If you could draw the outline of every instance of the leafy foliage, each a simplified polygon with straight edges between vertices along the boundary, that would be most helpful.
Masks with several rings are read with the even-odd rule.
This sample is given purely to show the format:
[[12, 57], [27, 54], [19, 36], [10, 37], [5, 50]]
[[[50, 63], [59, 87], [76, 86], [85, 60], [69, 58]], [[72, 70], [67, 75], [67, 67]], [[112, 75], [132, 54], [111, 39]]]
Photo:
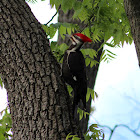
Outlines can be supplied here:
[[[86, 96], [86, 101], [87, 103], [90, 98], [90, 96], [93, 100], [94, 101], [96, 96], [97, 99], [98, 97], [97, 93], [93, 90], [94, 89], [88, 88]], [[79, 108], [78, 107], [77, 112], [79, 115], [79, 120], [80, 120], [84, 117], [85, 119], [87, 115], [91, 115], [89, 113]]]
[[[103, 129], [99, 129], [97, 124], [93, 124], [90, 126], [89, 127], [85, 135], [84, 134], [85, 140], [93, 140], [91, 139], [96, 140], [104, 140], [105, 136], [102, 130]], [[77, 135], [73, 135], [70, 133], [69, 133], [66, 138], [66, 140], [80, 140], [80, 139]]]
[[57, 59], [58, 62], [62, 63], [63, 59], [64, 52], [65, 52], [68, 47], [65, 43], [63, 43], [60, 45], [57, 44], [57, 42], [51, 42], [51, 43], [50, 47], [54, 55]]
[[[124, 41], [131, 43], [132, 43], [132, 38], [130, 32], [130, 28], [125, 12], [123, 4], [123, 0], [85, 0], [81, 1], [73, 0], [69, 2], [70, 1], [66, 0], [50, 0], [50, 3], [53, 7], [55, 4], [57, 10], [60, 4], [62, 9], [65, 12], [73, 8], [74, 9], [74, 13], [73, 18], [79, 19], [85, 23], [89, 25], [89, 26], [85, 28], [83, 32], [88, 36], [88, 35], [92, 34], [91, 37], [94, 41], [98, 41], [102, 39], [104, 39], [105, 42], [112, 37], [113, 37], [115, 46], [121, 42], [124, 43]], [[69, 6], [68, 2], [69, 3], [71, 4]], [[87, 29], [91, 28], [90, 29], [90, 30]], [[88, 24], [91, 23], [90, 25]]]
[[66, 140], [80, 140], [80, 137], [79, 139], [77, 135], [73, 135], [70, 133], [69, 133], [66, 138]]
[[[120, 42], [121, 43], [123, 47], [124, 41], [131, 44], [133, 39], [132, 38], [130, 30], [130, 26], [124, 9], [123, 0], [85, 0], [81, 1], [75, 0], [67, 1], [69, 0], [50, 0], [50, 3], [53, 8], [54, 4], [57, 10], [61, 4], [61, 8], [65, 13], [69, 10], [73, 9], [74, 13], [73, 18], [75, 19], [79, 19], [86, 25], [85, 28], [80, 31], [78, 25], [69, 23], [55, 23], [60, 26], [57, 29], [58, 29], [60, 34], [62, 38], [64, 38], [63, 34], [67, 33], [70, 34], [73, 32], [81, 32], [89, 37], [93, 39], [93, 42], [104, 40], [104, 42], [101, 47], [105, 44], [111, 47], [115, 47], [116, 45], [120, 46]], [[103, 56], [101, 60], [110, 60], [114, 58], [114, 54], [111, 53], [113, 52], [108, 52], [108, 50], [103, 50], [106, 52]], [[86, 66], [90, 65], [91, 67], [99, 63], [94, 61], [91, 56], [86, 58]], [[111, 42], [110, 43], [106, 42], [112, 37], [113, 38]], [[54, 26], [55, 30], [57, 28]]]
[[0, 140], [10, 139], [8, 138], [12, 136], [13, 135], [7, 133], [10, 131], [10, 130], [12, 126], [12, 123], [10, 113], [8, 113], [8, 109], [6, 107], [6, 109], [0, 112], [1, 117], [3, 115], [2, 119], [0, 119]]
[[99, 129], [97, 124], [93, 124], [90, 126], [89, 127], [85, 135], [85, 140], [92, 140], [90, 139], [97, 140], [104, 140], [105, 137], [103, 132], [102, 129]]
[[94, 89], [88, 88], [86, 97], [86, 101], [87, 103], [90, 97], [90, 95], [94, 102], [96, 96], [96, 98], [98, 98], [98, 94], [93, 90]]
[[[93, 124], [90, 126], [89, 127], [85, 135], [84, 134], [85, 140], [89, 140], [93, 139], [96, 140], [96, 139], [100, 140], [104, 140], [104, 136], [105, 137], [103, 132], [101, 128], [100, 130], [97, 125], [98, 124]], [[98, 96], [96, 92], [94, 91], [93, 90], [93, 89], [88, 88], [86, 97], [86, 101], [87, 103], [89, 99], [91, 96], [94, 101], [96, 96], [97, 99], [98, 97]], [[84, 117], [85, 119], [87, 115], [91, 115], [87, 112], [86, 112], [83, 110], [79, 108], [78, 107], [77, 112], [79, 115], [79, 120], [80, 120]], [[77, 135], [73, 135], [70, 133], [69, 133], [66, 138], [66, 140], [72, 139], [73, 140], [80, 140], [79, 136], [78, 138]], [[72, 95], [71, 93], [73, 89], [69, 86], [68, 87], [67, 85], [70, 96], [72, 96]]]
[[81, 49], [81, 51], [83, 54], [85, 58], [85, 60], [86, 66], [90, 65], [91, 69], [93, 66], [96, 66], [96, 64], [100, 63], [98, 62], [93, 58], [97, 57], [97, 52], [93, 49]]
[[116, 54], [115, 54], [109, 50], [107, 48], [105, 51], [104, 49], [101, 56], [101, 60], [100, 61], [104, 60], [104, 62], [107, 61], [108, 62], [116, 57]]
[[79, 120], [80, 120], [84, 117], [85, 119], [88, 114], [89, 116], [89, 113], [79, 108], [78, 107], [77, 112], [79, 115]]
[[[86, 102], [88, 102], [90, 98], [90, 96], [93, 100], [94, 101], [96, 96], [96, 98], [98, 98], [98, 94], [93, 90], [94, 89], [88, 88], [86, 96]], [[77, 114], [79, 114], [79, 120], [80, 120], [84, 117], [85, 119], [87, 115], [91, 115], [89, 113], [79, 108], [77, 110]], [[67, 88], [70, 96], [73, 97], [73, 95], [71, 94], [73, 90], [71, 86], [67, 85]]]
[[43, 28], [49, 37], [50, 35], [50, 38], [53, 38], [54, 34], [55, 36], [56, 30], [59, 30], [59, 32], [62, 38], [64, 39], [64, 35], [62, 35], [67, 33], [70, 34], [73, 32], [75, 31], [73, 30], [78, 30], [79, 28], [77, 24], [67, 23], [61, 23], [60, 22], [53, 24], [53, 23], [49, 25], [43, 25], [42, 24]]

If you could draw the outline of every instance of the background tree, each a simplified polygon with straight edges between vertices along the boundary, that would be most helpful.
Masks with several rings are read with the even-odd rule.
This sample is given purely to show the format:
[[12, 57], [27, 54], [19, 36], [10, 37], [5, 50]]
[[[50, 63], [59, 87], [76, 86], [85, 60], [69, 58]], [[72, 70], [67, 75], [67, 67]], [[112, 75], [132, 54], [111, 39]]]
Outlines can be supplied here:
[[135, 44], [137, 54], [139, 63], [139, 67], [140, 65], [140, 4], [139, 0], [132, 0], [134, 1], [130, 0], [124, 0], [124, 4], [126, 13], [129, 20], [130, 25], [131, 27], [131, 31]]

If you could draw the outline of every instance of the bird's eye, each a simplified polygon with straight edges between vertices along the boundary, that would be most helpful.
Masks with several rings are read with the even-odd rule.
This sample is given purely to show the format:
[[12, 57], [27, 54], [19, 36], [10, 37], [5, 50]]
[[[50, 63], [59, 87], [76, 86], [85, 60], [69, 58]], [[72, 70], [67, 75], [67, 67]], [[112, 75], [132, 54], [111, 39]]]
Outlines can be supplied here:
[[81, 40], [80, 36], [75, 35], [74, 37], [77, 41], [78, 42], [82, 42], [82, 38]]
[[81, 39], [79, 36], [75, 35], [74, 37], [79, 40], [80, 39]]

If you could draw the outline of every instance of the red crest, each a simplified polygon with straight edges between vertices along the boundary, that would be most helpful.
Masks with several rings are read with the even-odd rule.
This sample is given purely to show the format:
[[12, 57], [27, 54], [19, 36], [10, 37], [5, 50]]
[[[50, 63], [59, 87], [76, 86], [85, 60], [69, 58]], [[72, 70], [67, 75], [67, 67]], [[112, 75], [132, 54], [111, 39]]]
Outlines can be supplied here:
[[92, 42], [92, 40], [90, 38], [83, 34], [79, 33], [77, 33], [73, 34], [79, 36], [82, 40], [84, 42]]

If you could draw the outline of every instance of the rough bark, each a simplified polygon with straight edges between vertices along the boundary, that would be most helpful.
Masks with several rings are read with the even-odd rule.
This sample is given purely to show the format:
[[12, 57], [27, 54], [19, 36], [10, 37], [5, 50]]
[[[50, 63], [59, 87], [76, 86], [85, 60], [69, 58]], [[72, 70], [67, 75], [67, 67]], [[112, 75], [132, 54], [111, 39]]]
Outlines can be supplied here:
[[138, 59], [139, 63], [139, 67], [140, 65], [140, 1], [138, 0], [124, 0], [124, 4], [126, 13], [130, 23], [131, 28], [131, 32], [133, 37], [136, 49]]
[[0, 3], [0, 74], [1, 76], [8, 94], [8, 99], [12, 120], [12, 124], [13, 140], [56, 140], [61, 140], [65, 139], [67, 134], [71, 132], [75, 134], [81, 135], [80, 131], [78, 131], [77, 127], [74, 123], [73, 118], [71, 114], [71, 103], [69, 97], [63, 82], [60, 77], [60, 68], [58, 64], [52, 54], [49, 47], [49, 42], [44, 31], [43, 30], [40, 23], [36, 20], [27, 4], [26, 4], [24, 0], [1, 0]]
[[[62, 23], [65, 22], [76, 24], [78, 24], [78, 27], [79, 25], [82, 30], [84, 26], [85, 28], [85, 25], [84, 24], [79, 21], [81, 20], [73, 20], [72, 17], [74, 13], [74, 11], [73, 10], [69, 10], [66, 14], [61, 10], [59, 10], [59, 16], [58, 21]], [[91, 69], [89, 65], [87, 68], [87, 75], [88, 83], [88, 87], [94, 89], [96, 77], [97, 75], [99, 64], [96, 64], [98, 65], [92, 67]], [[78, 124], [80, 127], [83, 133], [85, 133], [87, 131], [89, 116], [87, 116], [86, 119], [84, 117], [80, 122], [79, 120]], [[84, 45], [84, 48], [92, 48], [96, 50], [97, 51], [100, 47], [100, 46], [103, 42], [102, 40], [101, 42], [89, 44]], [[86, 107], [87, 105], [87, 112], [90, 112], [91, 108], [91, 97], [89, 101], [88, 100]], [[97, 58], [94, 59], [99, 62], [100, 62], [100, 58], [102, 53], [102, 48], [98, 53]], [[60, 35], [59, 35], [58, 39], [58, 43], [61, 44], [63, 41]], [[72, 43], [67, 39], [65, 37], [65, 43], [70, 45]], [[77, 116], [74, 117], [77, 118]], [[81, 106], [83, 105], [78, 105]], [[76, 30], [75, 32], [77, 32]]]

